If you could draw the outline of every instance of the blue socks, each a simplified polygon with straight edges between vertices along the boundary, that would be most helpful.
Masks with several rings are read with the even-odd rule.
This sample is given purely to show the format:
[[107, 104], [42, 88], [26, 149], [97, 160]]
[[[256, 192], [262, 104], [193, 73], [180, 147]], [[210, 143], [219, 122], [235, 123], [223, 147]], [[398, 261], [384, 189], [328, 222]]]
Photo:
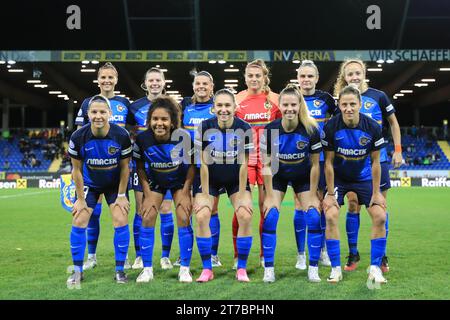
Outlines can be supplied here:
[[294, 215], [294, 227], [297, 246], [297, 251], [302, 254], [305, 250], [306, 225], [305, 214], [305, 212], [301, 210], [296, 209]]
[[130, 233], [129, 229], [128, 224], [121, 227], [115, 227], [114, 240], [115, 253], [116, 267], [116, 271], [124, 271], [124, 265], [126, 258], [128, 250], [130, 238]]
[[140, 251], [142, 258], [144, 268], [145, 267], [152, 267], [152, 262], [154, 243], [155, 234], [154, 227], [147, 227], [141, 226], [140, 231], [140, 236], [139, 241], [140, 247]]
[[217, 213], [213, 215], [211, 215], [210, 222], [210, 226], [212, 242], [212, 249], [211, 254], [213, 255], [217, 255], [218, 251], [219, 240], [220, 234], [220, 222], [218, 214]]
[[136, 211], [133, 222], [133, 227], [134, 245], [135, 247], [136, 257], [141, 256], [140, 249], [139, 240], [140, 234], [140, 230], [142, 223], [142, 218]]
[[91, 215], [87, 228], [88, 253], [92, 255], [96, 253], [96, 250], [99, 237], [100, 229], [100, 217], [102, 210], [102, 205], [101, 203], [97, 203]]
[[178, 227], [179, 244], [180, 250], [180, 261], [181, 259], [180, 265], [183, 266], [189, 267], [192, 255], [193, 241], [193, 231], [191, 226], [187, 226], [185, 227]]
[[197, 244], [200, 255], [202, 260], [203, 268], [204, 269], [208, 269], [212, 270], [211, 251], [211, 244], [212, 242], [211, 237], [206, 237], [208, 238], [202, 237], [196, 237]]
[[275, 208], [271, 208], [267, 214], [264, 220], [262, 232], [262, 237], [263, 251], [265, 267], [274, 267], [274, 258], [276, 246], [276, 230], [279, 217], [279, 211]]
[[322, 232], [322, 240], [321, 249], [325, 248], [326, 246], [326, 234], [325, 236], [326, 230], [326, 218], [325, 213], [322, 209], [320, 217], [320, 224]]
[[331, 264], [333, 268], [341, 265], [340, 260], [340, 240], [331, 239], [327, 239], [326, 242], [327, 249], [329, 258], [330, 258]]
[[358, 250], [357, 251], [358, 236], [360, 224], [360, 214], [352, 214], [348, 212], [347, 211], [346, 220], [346, 229], [348, 241], [349, 251], [352, 254], [357, 254]]
[[236, 241], [238, 256], [238, 264], [237, 269], [246, 268], [248, 257], [252, 244], [252, 236], [242, 237], [238, 236]]
[[174, 228], [174, 224], [173, 219], [171, 211], [170, 213], [164, 214], [160, 214], [161, 222], [160, 228], [162, 245], [162, 257], [169, 257], [173, 238]]
[[83, 262], [86, 245], [86, 228], [82, 228], [74, 226], [72, 226], [70, 237], [70, 244], [74, 269], [75, 271], [79, 272], [83, 272]]
[[320, 254], [322, 245], [322, 237], [321, 220], [321, 216], [319, 212], [316, 208], [310, 208], [306, 213], [306, 219], [308, 230], [308, 235], [307, 240], [309, 255], [309, 266], [318, 266], [318, 262], [320, 258]]
[[385, 252], [386, 248], [386, 238], [377, 238], [371, 240], [371, 265], [381, 266], [382, 258]]
[[[387, 241], [389, 230], [389, 215], [387, 211], [386, 214], [386, 218], [385, 227], [386, 231], [386, 235], [385, 237]], [[385, 256], [386, 254], [386, 249], [384, 254]], [[387, 248], [387, 245], [386, 246]]]

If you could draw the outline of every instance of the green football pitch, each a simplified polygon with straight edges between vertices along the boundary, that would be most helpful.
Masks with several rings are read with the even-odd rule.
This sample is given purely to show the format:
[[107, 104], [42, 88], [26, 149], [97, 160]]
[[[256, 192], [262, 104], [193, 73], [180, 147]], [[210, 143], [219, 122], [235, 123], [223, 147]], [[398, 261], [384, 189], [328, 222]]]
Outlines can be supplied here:
[[[391, 270], [386, 276], [389, 282], [378, 290], [368, 290], [366, 269], [370, 261], [370, 220], [366, 210], [362, 210], [359, 246], [361, 261], [357, 270], [351, 273], [344, 273], [344, 280], [336, 285], [327, 284], [326, 278], [329, 274], [329, 267], [320, 267], [321, 283], [308, 283], [307, 272], [295, 269], [296, 251], [293, 223], [293, 202], [290, 193], [283, 204], [277, 232], [278, 238], [275, 265], [277, 281], [271, 284], [262, 283], [263, 268], [259, 267], [259, 238], [257, 234], [259, 217], [255, 214], [253, 246], [249, 257], [248, 270], [251, 283], [238, 283], [235, 279], [235, 273], [231, 268], [233, 261], [231, 229], [232, 208], [227, 198], [221, 198], [220, 206], [221, 234], [219, 252], [223, 266], [214, 269], [215, 279], [208, 283], [181, 284], [177, 280], [178, 267], [167, 271], [161, 270], [159, 263], [161, 248], [158, 219], [154, 257], [154, 281], [148, 284], [136, 284], [137, 270], [128, 270], [130, 283], [118, 286], [113, 280], [114, 269], [113, 230], [111, 218], [106, 209], [102, 213], [100, 238], [97, 252], [98, 268], [86, 271], [80, 290], [70, 290], [66, 289], [67, 269], [71, 262], [69, 235], [71, 227], [71, 215], [60, 207], [58, 190], [42, 190], [36, 189], [0, 191], [0, 246], [1, 250], [0, 269], [0, 299], [180, 299], [184, 300], [195, 299], [264, 299], [294, 300], [302, 299], [450, 299], [450, 188], [395, 188], [389, 194], [390, 230], [387, 249]], [[344, 266], [347, 247], [345, 228], [345, 206], [340, 215], [341, 237], [341, 262]], [[194, 279], [201, 273], [201, 262], [195, 243], [191, 268]], [[172, 262], [178, 257], [178, 239], [175, 233], [171, 255]], [[135, 254], [131, 235], [129, 257], [133, 262]], [[131, 225], [133, 217], [132, 213], [129, 218]]]

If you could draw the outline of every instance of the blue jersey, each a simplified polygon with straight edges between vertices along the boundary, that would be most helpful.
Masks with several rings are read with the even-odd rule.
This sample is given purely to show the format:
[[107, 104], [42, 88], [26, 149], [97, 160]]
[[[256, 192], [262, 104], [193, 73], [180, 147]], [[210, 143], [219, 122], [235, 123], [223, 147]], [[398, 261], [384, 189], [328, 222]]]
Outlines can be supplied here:
[[95, 137], [91, 130], [91, 125], [87, 124], [73, 133], [70, 139], [68, 151], [70, 156], [83, 162], [83, 178], [85, 186], [101, 189], [118, 186], [120, 182], [120, 160], [131, 156], [132, 150], [130, 138], [128, 133], [125, 129], [114, 124], [110, 124], [110, 129], [105, 137]]
[[181, 102], [183, 114], [182, 117], [182, 124], [185, 129], [190, 133], [192, 141], [194, 141], [195, 135], [197, 128], [203, 120], [210, 119], [216, 116], [212, 110], [213, 106], [213, 101], [212, 97], [208, 102], [201, 102], [193, 103], [191, 97], [185, 97]]
[[384, 162], [388, 161], [388, 157], [386, 147], [388, 141], [387, 136], [387, 132], [386, 127], [387, 117], [396, 112], [390, 100], [384, 92], [372, 88], [368, 88], [361, 96], [362, 102], [362, 106], [360, 112], [365, 114], [375, 120], [379, 125], [382, 129], [383, 134], [385, 141], [383, 148], [380, 153], [380, 162]]
[[157, 185], [161, 188], [168, 189], [184, 184], [189, 166], [191, 162], [190, 158], [193, 153], [193, 146], [188, 132], [182, 129], [176, 131], [178, 138], [162, 142], [157, 141], [152, 130], [149, 129], [137, 135], [135, 143], [133, 147], [133, 157], [137, 160], [141, 160], [148, 165], [147, 172], [147, 177], [153, 184]]
[[[125, 127], [129, 110], [130, 104], [129, 100], [123, 97], [117, 96], [113, 96], [115, 97], [109, 99], [110, 103], [111, 109], [112, 114], [109, 120], [110, 123], [116, 124], [122, 127]], [[76, 117], [75, 124], [79, 126], [83, 126], [89, 122], [88, 111], [88, 106], [89, 102], [92, 97], [91, 97], [84, 100]]]
[[325, 151], [335, 151], [334, 164], [335, 176], [343, 181], [352, 182], [372, 180], [370, 154], [372, 151], [379, 150], [383, 147], [384, 141], [380, 127], [373, 119], [361, 113], [358, 125], [353, 128], [347, 127], [340, 114], [330, 119], [326, 124], [322, 133], [322, 144]]
[[[318, 123], [321, 132], [325, 124], [328, 119], [327, 114], [332, 115], [336, 114], [337, 108], [336, 103], [333, 97], [327, 92], [319, 90], [315, 90], [315, 93], [312, 95], [303, 95], [304, 98], [309, 111], [310, 116], [314, 118]], [[323, 151], [320, 155], [320, 161], [324, 161], [324, 156]]]
[[198, 149], [207, 152], [209, 175], [209, 179], [214, 181], [217, 184], [221, 184], [238, 183], [240, 166], [238, 159], [243, 152], [247, 154], [253, 149], [253, 144], [252, 131], [250, 126], [247, 122], [235, 117], [231, 127], [227, 129], [221, 129], [218, 124], [218, 120], [215, 116], [214, 118], [202, 121], [198, 128], [195, 139], [195, 144]]
[[129, 108], [130, 112], [127, 123], [133, 126], [137, 126], [137, 133], [145, 131], [147, 128], [147, 119], [149, 108], [150, 110], [151, 102], [146, 96], [135, 101], [131, 104]]
[[[322, 147], [320, 139], [320, 133], [318, 129], [314, 129], [314, 133], [310, 136], [304, 127], [300, 122], [294, 131], [290, 132], [286, 132], [282, 125], [282, 119], [278, 119], [265, 126], [261, 142], [261, 151], [266, 150], [267, 155], [272, 155], [272, 159], [279, 162], [278, 170], [275, 174], [285, 179], [293, 181], [300, 179], [304, 179], [309, 177], [311, 168], [310, 159], [310, 154], [317, 153], [322, 151]], [[273, 169], [273, 160], [272, 167]]]

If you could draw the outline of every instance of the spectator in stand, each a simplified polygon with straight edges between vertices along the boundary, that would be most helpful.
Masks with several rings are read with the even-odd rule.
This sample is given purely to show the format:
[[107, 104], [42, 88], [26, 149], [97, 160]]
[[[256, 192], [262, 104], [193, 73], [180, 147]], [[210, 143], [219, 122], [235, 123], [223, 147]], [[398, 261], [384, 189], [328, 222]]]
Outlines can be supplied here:
[[415, 166], [418, 165], [420, 165], [422, 163], [422, 159], [419, 155], [419, 157], [415, 157], [414, 160], [414, 162], [413, 162]]
[[430, 159], [428, 157], [424, 157], [423, 162], [422, 164], [425, 165], [430, 165]]
[[414, 124], [411, 128], [411, 134], [413, 138], [417, 138], [417, 128]]
[[436, 153], [435, 158], [438, 163], [441, 159], [441, 155], [438, 153]]
[[10, 154], [10, 150], [8, 146], [5, 146], [3, 150], [3, 157], [4, 159], [8, 158]]
[[5, 160], [3, 165], [3, 169], [4, 171], [8, 171], [10, 168], [10, 164], [8, 160]]
[[29, 161], [28, 156], [24, 156], [22, 160], [21, 159], [21, 163], [24, 168], [29, 167]]

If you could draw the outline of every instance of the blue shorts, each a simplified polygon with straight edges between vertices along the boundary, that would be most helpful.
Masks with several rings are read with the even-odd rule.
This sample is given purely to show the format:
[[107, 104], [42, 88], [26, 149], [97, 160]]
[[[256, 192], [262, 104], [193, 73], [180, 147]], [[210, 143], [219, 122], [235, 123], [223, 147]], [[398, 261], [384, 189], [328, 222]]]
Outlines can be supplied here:
[[131, 189], [138, 192], [143, 192], [142, 186], [138, 177], [137, 171], [134, 167], [130, 174], [130, 178], [129, 189]]
[[337, 198], [339, 205], [343, 205], [345, 196], [348, 192], [352, 192], [356, 193], [358, 200], [359, 205], [364, 204], [368, 209], [372, 195], [372, 180], [363, 181], [357, 182], [352, 182], [342, 181], [335, 177], [335, 186], [337, 193]]
[[380, 186], [380, 190], [383, 191], [387, 190], [391, 188], [390, 180], [390, 176], [389, 171], [390, 166], [389, 162], [383, 162], [379, 165], [381, 165], [381, 173]]
[[[88, 207], [94, 209], [101, 194], [104, 194], [105, 199], [108, 205], [110, 205], [116, 201], [118, 188], [100, 189], [95, 188], [87, 186], [85, 186], [84, 189], [86, 202]], [[127, 199], [128, 197], [128, 190], [126, 193]]]
[[[215, 184], [210, 181], [209, 184], [209, 194], [212, 196], [216, 197], [225, 192], [226, 191], [229, 197], [235, 193], [239, 191], [239, 181], [225, 184]], [[194, 197], [197, 193], [202, 193], [202, 188], [200, 184], [199, 184], [193, 187], [193, 193]], [[246, 188], [247, 191], [251, 191], [248, 180], [247, 179]]]
[[[198, 193], [202, 191], [198, 191], [201, 185], [200, 174], [199, 168], [196, 168], [196, 169], [192, 186], [193, 195], [197, 194]], [[226, 192], [227, 191], [223, 188], [222, 188], [220, 189], [219, 190], [219, 194], [222, 194]]]
[[160, 193], [164, 195], [164, 200], [173, 200], [172, 196], [175, 192], [184, 187], [184, 184], [180, 183], [181, 184], [176, 184], [168, 188], [169, 187], [164, 187], [154, 182], [150, 181], [149, 184], [150, 190], [154, 192]]
[[272, 183], [273, 189], [281, 192], [286, 193], [287, 187], [289, 185], [291, 185], [293, 189], [296, 194], [310, 190], [310, 182], [309, 177], [306, 179], [298, 179], [294, 181], [285, 179], [276, 174], [272, 179]]

